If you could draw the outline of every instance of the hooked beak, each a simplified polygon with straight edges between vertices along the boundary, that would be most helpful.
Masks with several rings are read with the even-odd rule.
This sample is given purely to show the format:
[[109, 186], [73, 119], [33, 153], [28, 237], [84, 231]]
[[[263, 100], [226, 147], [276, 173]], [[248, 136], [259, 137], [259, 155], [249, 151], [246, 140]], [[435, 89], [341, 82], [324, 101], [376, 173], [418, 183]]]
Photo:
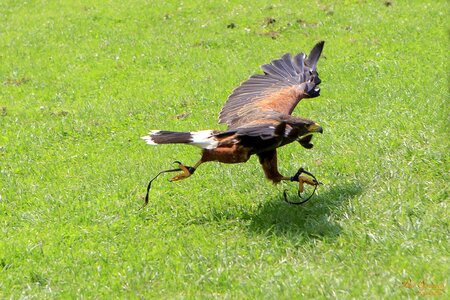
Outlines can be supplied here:
[[315, 123], [309, 126], [308, 131], [312, 133], [314, 132], [323, 133], [323, 129], [322, 128], [319, 124]]

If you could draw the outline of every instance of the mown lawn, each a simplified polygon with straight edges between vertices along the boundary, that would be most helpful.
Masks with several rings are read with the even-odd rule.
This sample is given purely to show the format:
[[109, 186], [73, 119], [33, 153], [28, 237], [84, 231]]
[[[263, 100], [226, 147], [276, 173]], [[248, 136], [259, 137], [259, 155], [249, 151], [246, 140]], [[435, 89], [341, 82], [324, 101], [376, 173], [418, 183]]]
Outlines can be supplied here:
[[[211, 298], [244, 299], [379, 298], [402, 299], [436, 294], [449, 296], [449, 183], [448, 1], [206, 1], [159, 1], [107, 2], [93, 1], [0, 1], [0, 221], [0, 298], [115, 298], [176, 299]], [[294, 143], [279, 150], [280, 170], [288, 176], [303, 166], [324, 182], [314, 199], [302, 206], [287, 205], [281, 195], [285, 188], [294, 196], [296, 185], [286, 183], [275, 187], [265, 180], [256, 157], [240, 165], [204, 164], [191, 179], [175, 183], [167, 183], [168, 174], [154, 183], [147, 208], [140, 210], [148, 180], [160, 170], [170, 168], [175, 159], [191, 165], [199, 158], [198, 149], [181, 145], [150, 147], [138, 138], [151, 129], [183, 130], [224, 129], [216, 118], [229, 92], [250, 75], [260, 71], [259, 66], [288, 52], [309, 51], [318, 40], [327, 41], [318, 68], [323, 83], [320, 97], [301, 102], [294, 113], [320, 122], [325, 134], [316, 137], [314, 150], [306, 150]]]

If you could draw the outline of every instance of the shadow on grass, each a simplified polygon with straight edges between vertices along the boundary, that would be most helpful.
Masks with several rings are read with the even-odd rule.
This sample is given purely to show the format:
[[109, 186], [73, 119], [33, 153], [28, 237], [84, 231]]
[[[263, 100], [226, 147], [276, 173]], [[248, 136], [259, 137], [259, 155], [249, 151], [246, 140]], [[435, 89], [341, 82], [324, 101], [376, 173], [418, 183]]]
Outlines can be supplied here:
[[332, 187], [328, 190], [314, 197], [307, 203], [297, 206], [286, 203], [282, 195], [269, 202], [264, 203], [254, 212], [245, 216], [250, 220], [249, 229], [254, 232], [261, 234], [290, 236], [298, 238], [300, 235], [304, 237], [314, 238], [335, 237], [340, 234], [341, 228], [337, 223], [336, 219], [339, 219], [339, 214], [337, 208], [348, 202], [351, 198], [362, 193], [362, 187], [358, 184], [345, 184]]

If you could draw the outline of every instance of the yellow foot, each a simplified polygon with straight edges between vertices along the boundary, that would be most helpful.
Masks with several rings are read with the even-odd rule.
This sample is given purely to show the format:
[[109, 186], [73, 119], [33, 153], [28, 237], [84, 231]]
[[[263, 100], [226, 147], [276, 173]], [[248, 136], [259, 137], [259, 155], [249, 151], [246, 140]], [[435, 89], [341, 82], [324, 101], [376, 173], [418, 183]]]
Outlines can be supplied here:
[[[306, 202], [313, 196], [318, 185], [323, 184], [316, 180], [315, 176], [309, 172], [306, 171], [302, 168], [300, 168], [294, 176], [284, 179], [287, 180], [300, 182], [299, 183], [298, 197], [303, 201], [295, 202], [293, 202], [288, 200], [286, 191], [285, 190], [283, 194], [286, 202], [290, 204], [295, 204], [297, 205], [302, 204]], [[305, 198], [302, 194], [304, 193], [304, 186], [305, 184], [309, 185], [314, 186], [314, 190], [312, 192], [309, 196]], [[304, 175], [301, 174], [306, 174]]]
[[313, 186], [318, 186], [320, 183], [316, 180], [308, 176], [304, 176], [302, 175], [298, 177], [299, 187], [299, 192], [302, 193], [304, 192], [304, 184], [307, 184]]
[[179, 168], [182, 172], [182, 173], [174, 177], [169, 180], [170, 182], [185, 179], [189, 177], [194, 173], [195, 169], [195, 168], [187, 166], [185, 166], [179, 162], [177, 161]]
[[[294, 176], [290, 177], [290, 181], [295, 181], [299, 182], [299, 193], [303, 193], [304, 191], [304, 185], [307, 184], [316, 187], [321, 184], [321, 183], [317, 181], [313, 174], [304, 170], [303, 168], [300, 168]], [[301, 175], [304, 174], [306, 175]]]

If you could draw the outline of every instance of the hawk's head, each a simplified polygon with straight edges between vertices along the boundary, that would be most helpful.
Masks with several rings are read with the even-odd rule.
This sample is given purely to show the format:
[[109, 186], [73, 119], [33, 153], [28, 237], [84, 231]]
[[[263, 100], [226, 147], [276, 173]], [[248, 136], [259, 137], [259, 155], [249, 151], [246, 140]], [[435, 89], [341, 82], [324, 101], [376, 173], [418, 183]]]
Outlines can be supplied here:
[[317, 123], [313, 121], [305, 119], [303, 119], [299, 122], [297, 122], [293, 124], [289, 124], [293, 127], [293, 129], [290, 135], [290, 136], [295, 138], [302, 146], [308, 149], [312, 148], [313, 144], [311, 143], [312, 137], [314, 133], [323, 133], [323, 130], [321, 126]]

